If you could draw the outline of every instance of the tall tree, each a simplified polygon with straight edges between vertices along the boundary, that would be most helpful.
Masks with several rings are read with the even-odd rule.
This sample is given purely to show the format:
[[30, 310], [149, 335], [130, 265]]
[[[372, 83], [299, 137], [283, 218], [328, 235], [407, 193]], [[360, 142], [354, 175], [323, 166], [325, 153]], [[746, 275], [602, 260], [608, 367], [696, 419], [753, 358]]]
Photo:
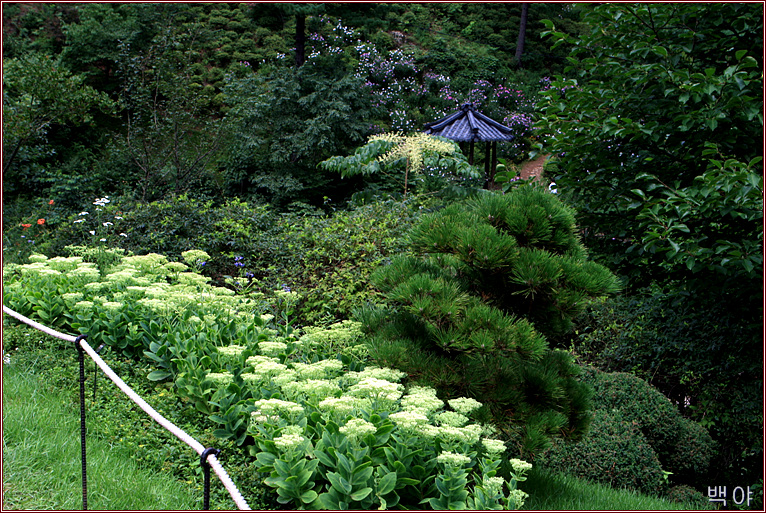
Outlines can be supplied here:
[[516, 45], [515, 59], [517, 67], [522, 67], [522, 58], [524, 50], [526, 35], [527, 22], [529, 6], [529, 3], [522, 3], [522, 8], [519, 27], [519, 32]]
[[61, 66], [59, 62], [46, 55], [31, 54], [20, 58], [5, 60], [3, 67], [3, 167], [4, 179], [8, 179], [10, 170], [15, 163], [21, 149], [27, 145], [44, 142], [48, 130], [55, 124], [71, 124], [75, 125], [92, 121], [94, 112], [98, 110], [109, 112], [113, 110], [114, 104], [105, 94], [83, 84], [85, 77], [73, 74]]
[[[545, 150], [556, 156], [558, 191], [578, 208], [586, 243], [596, 257], [628, 278], [632, 290], [651, 284], [650, 297], [659, 308], [640, 319], [649, 325], [639, 340], [652, 346], [646, 366], [667, 375], [673, 370], [676, 385], [694, 384], [694, 392], [689, 394], [697, 420], [706, 420], [721, 447], [720, 466], [732, 481], [754, 483], [761, 475], [763, 451], [763, 162], [763, 7], [755, 3], [662, 3], [642, 4], [614, 3], [595, 6], [584, 17], [593, 29], [580, 37], [569, 37], [547, 22], [551, 38], [572, 45], [567, 78], [558, 77], [539, 106], [545, 111], [538, 128], [548, 136]], [[624, 360], [641, 353], [633, 339], [619, 347]], [[694, 326], [690, 335], [677, 330], [679, 325]], [[664, 325], [670, 318], [682, 321]], [[699, 322], [707, 316], [715, 322]], [[649, 336], [652, 329], [661, 336]]]
[[558, 78], [539, 105], [545, 112], [538, 127], [548, 138], [545, 150], [557, 156], [559, 190], [579, 208], [581, 225], [587, 229], [585, 241], [626, 274], [667, 278], [700, 278], [706, 287], [738, 277], [752, 284], [761, 267], [762, 171], [762, 10], [756, 4], [603, 4], [585, 15], [593, 30], [578, 39], [556, 31], [549, 21], [549, 34], [559, 44], [566, 42], [574, 46], [568, 71], [574, 78]]

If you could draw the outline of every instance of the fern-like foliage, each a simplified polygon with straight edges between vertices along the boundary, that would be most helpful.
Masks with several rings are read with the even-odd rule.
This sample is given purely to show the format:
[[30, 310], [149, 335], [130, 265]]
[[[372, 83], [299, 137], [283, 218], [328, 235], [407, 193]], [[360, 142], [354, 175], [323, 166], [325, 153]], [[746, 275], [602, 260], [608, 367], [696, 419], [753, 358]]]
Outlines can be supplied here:
[[404, 169], [404, 193], [406, 194], [409, 188], [410, 175], [420, 173], [427, 167], [437, 168], [460, 175], [476, 178], [480, 176], [477, 170], [470, 165], [457, 144], [448, 139], [423, 133], [406, 135], [399, 133], [388, 133], [370, 136], [366, 144], [356, 149], [352, 156], [334, 156], [320, 163], [320, 167], [326, 170], [340, 173], [343, 178], [358, 175], [370, 175], [383, 172], [387, 169]]

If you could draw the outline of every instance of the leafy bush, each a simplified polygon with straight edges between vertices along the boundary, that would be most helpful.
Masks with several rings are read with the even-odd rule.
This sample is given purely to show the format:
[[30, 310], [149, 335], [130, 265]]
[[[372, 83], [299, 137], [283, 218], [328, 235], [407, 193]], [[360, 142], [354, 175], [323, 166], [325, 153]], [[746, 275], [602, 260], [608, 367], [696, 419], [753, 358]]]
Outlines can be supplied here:
[[588, 366], [579, 378], [594, 388], [593, 400], [596, 419], [587, 437], [576, 444], [557, 444], [543, 456], [541, 462], [555, 469], [572, 473], [619, 487], [627, 487], [651, 494], [666, 493], [669, 482], [700, 487], [706, 486], [707, 469], [715, 453], [715, 445], [707, 430], [698, 424], [682, 417], [677, 409], [669, 400], [643, 380], [628, 373], [605, 373]]
[[[94, 262], [97, 256], [106, 257], [105, 247], [116, 248], [137, 254], [154, 252], [180, 261], [184, 252], [193, 249], [205, 251], [210, 256], [197, 270], [212, 278], [217, 285], [230, 287], [241, 293], [266, 293], [288, 286], [302, 293], [295, 313], [304, 325], [320, 320], [342, 320], [354, 308], [378, 297], [378, 292], [366, 281], [369, 274], [387, 259], [404, 249], [403, 237], [417, 215], [411, 203], [390, 201], [362, 206], [350, 211], [338, 211], [329, 216], [290, 214], [278, 215], [267, 206], [250, 204], [234, 199], [219, 205], [182, 195], [169, 200], [142, 204], [119, 198], [99, 198], [84, 210], [62, 222], [48, 236], [45, 253], [50, 255], [70, 253]], [[87, 256], [73, 246], [90, 248]]]
[[249, 270], [260, 283], [260, 289], [266, 291], [287, 286], [301, 293], [296, 312], [301, 324], [308, 325], [321, 320], [340, 320], [348, 317], [351, 310], [369, 301], [380, 300], [380, 294], [367, 279], [376, 268], [405, 249], [404, 236], [417, 215], [407, 202], [390, 201], [360, 207], [351, 211], [339, 211], [330, 216], [317, 216], [281, 215], [270, 230], [259, 234], [244, 253], [246, 266], [241, 269], [244, 274]]
[[693, 488], [687, 485], [679, 485], [671, 488], [668, 493], [668, 499], [674, 502], [690, 504], [694, 505], [694, 509], [703, 510], [710, 509], [714, 509], [714, 505], [710, 502], [709, 498]]
[[641, 378], [628, 373], [605, 373], [588, 367], [579, 378], [594, 387], [594, 408], [606, 411], [619, 410], [625, 420], [636, 425], [656, 454], [664, 469], [672, 473], [671, 481], [704, 487], [707, 469], [715, 453], [715, 444], [706, 429], [693, 421], [682, 417], [677, 407], [657, 390]]
[[662, 467], [656, 455], [645, 439], [636, 425], [625, 419], [621, 412], [612, 412], [605, 410], [596, 410], [588, 435], [582, 440], [576, 443], [568, 443], [562, 440], [555, 440], [551, 449], [540, 455], [538, 463], [546, 467], [575, 475], [579, 477], [606, 484], [616, 488], [631, 488], [649, 494], [656, 494], [667, 487]]
[[741, 321], [743, 305], [729, 298], [729, 304], [737, 304], [738, 308], [723, 307], [718, 296], [696, 297], [690, 301], [673, 289], [653, 288], [640, 295], [624, 296], [592, 303], [587, 312], [577, 323], [577, 334], [572, 340], [572, 346], [581, 360], [610, 372], [631, 372], [648, 381], [675, 404], [685, 416], [705, 427], [718, 444], [717, 465], [710, 469], [710, 479], [720, 482], [755, 482], [760, 476], [763, 449], [762, 436], [763, 367], [762, 346], [755, 344], [761, 327], [756, 312], [746, 324]]

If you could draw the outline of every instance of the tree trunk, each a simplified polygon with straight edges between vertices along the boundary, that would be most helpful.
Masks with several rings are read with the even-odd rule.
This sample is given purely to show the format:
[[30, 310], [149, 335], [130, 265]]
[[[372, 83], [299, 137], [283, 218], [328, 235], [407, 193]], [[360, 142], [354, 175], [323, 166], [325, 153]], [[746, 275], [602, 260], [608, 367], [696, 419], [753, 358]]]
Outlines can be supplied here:
[[522, 8], [520, 22], [518, 39], [517, 40], [515, 57], [516, 61], [516, 66], [522, 68], [521, 61], [524, 49], [529, 3], [522, 3]]
[[306, 40], [305, 31], [305, 14], [296, 14], [295, 52], [295, 59], [296, 67], [302, 66], [305, 61], [305, 44]]

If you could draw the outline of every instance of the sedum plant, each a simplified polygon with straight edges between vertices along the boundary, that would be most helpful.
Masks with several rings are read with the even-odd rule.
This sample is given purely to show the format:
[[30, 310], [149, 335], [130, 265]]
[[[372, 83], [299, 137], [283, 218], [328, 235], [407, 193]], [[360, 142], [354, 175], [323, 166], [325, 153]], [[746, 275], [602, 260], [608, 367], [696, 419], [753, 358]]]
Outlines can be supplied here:
[[489, 193], [425, 216], [410, 234], [411, 255], [396, 258], [373, 274], [372, 280], [392, 305], [386, 308], [368, 308], [358, 312], [369, 338], [372, 356], [384, 364], [406, 371], [412, 379], [432, 384], [446, 398], [464, 395], [480, 399], [486, 406], [486, 412], [524, 454], [547, 447], [552, 436], [561, 434], [578, 438], [588, 429], [589, 389], [574, 379], [578, 371], [567, 352], [550, 350], [546, 338], [563, 334], [572, 327], [572, 320], [584, 307], [586, 299], [618, 291], [617, 278], [603, 266], [587, 260], [587, 254], [577, 235], [573, 212], [554, 196], [530, 185], [504, 195]]

